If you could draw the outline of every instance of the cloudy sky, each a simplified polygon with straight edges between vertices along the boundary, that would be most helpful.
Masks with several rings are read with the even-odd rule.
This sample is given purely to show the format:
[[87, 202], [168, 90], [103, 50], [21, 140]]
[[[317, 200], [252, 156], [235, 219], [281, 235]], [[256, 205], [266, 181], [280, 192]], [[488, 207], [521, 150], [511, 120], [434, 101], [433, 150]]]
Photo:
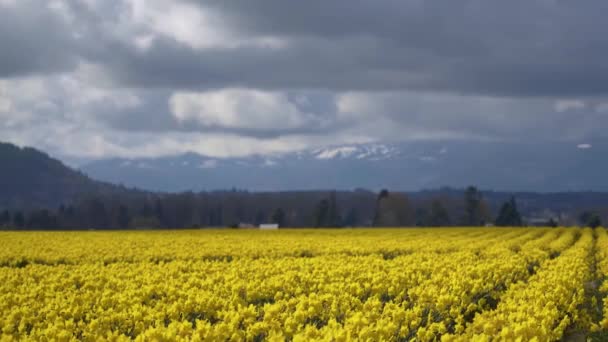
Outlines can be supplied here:
[[65, 158], [160, 156], [192, 151], [215, 156], [231, 156], [294, 150], [322, 145], [391, 140], [564, 141], [586, 146], [608, 138], [608, 26], [608, 1], [514, 0], [510, 1], [478, 0], [446, 1], [410, 0], [291, 1], [279, 0], [115, 0], [0, 0], [0, 140], [38, 147]]

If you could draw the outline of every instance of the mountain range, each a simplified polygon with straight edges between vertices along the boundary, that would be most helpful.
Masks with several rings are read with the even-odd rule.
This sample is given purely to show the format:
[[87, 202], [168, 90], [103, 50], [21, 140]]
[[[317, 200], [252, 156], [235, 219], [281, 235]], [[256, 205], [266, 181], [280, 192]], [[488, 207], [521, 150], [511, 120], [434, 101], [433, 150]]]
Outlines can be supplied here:
[[[210, 197], [219, 200], [239, 195], [247, 197], [245, 192], [216, 192], [211, 189], [285, 190], [281, 192], [256, 194], [275, 205], [296, 199], [305, 199], [312, 206], [330, 190], [337, 189], [339, 202], [372, 208], [377, 193], [371, 192], [382, 187], [392, 191], [426, 187], [430, 190], [407, 191], [416, 208], [435, 198], [443, 198], [446, 203], [460, 203], [462, 199], [464, 186], [472, 184], [480, 187], [492, 213], [511, 196], [516, 196], [522, 214], [551, 216], [557, 213], [569, 213], [571, 217], [582, 210], [598, 210], [602, 213], [608, 206], [608, 197], [601, 155], [603, 148], [561, 145], [558, 149], [531, 149], [521, 145], [513, 145], [508, 149], [490, 144], [475, 146], [464, 144], [374, 144], [339, 146], [266, 156], [253, 156], [241, 158], [215, 158], [191, 153], [170, 157], [139, 159], [105, 159], [86, 164], [79, 170], [75, 170], [39, 150], [0, 142], [0, 208], [55, 208], [90, 196], [116, 199], [126, 203], [137, 203], [172, 192], [189, 191], [206, 191]], [[492, 191], [488, 189], [497, 187], [508, 190], [518, 186], [527, 191]], [[515, 155], [526, 162], [513, 163]], [[439, 187], [448, 183], [453, 187]]]
[[356, 144], [319, 148], [287, 153], [228, 158], [219, 158], [192, 153], [154, 158], [117, 158], [97, 160], [80, 166], [81, 171], [96, 179], [150, 190], [171, 192], [192, 190], [197, 191], [235, 188], [256, 191], [276, 191], [330, 189], [347, 190], [357, 188], [376, 190], [386, 188], [404, 191], [416, 191], [447, 186], [461, 188], [473, 184], [486, 189], [499, 189], [505, 191], [526, 191], [547, 192], [570, 191], [608, 191], [608, 182], [605, 177], [608, 166], [604, 160], [608, 147], [607, 143], [581, 144], [564, 143], [484, 142], [479, 143], [453, 141], [449, 142], [425, 142]]

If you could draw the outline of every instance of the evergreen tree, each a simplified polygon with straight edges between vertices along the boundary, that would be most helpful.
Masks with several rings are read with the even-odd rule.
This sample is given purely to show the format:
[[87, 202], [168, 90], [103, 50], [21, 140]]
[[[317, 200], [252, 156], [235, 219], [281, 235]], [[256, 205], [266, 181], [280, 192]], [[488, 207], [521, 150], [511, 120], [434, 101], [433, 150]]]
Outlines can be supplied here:
[[38, 210], [31, 212], [28, 218], [26, 226], [29, 228], [38, 229], [51, 229], [58, 228], [58, 222], [56, 216], [49, 212], [49, 210], [44, 209], [42, 210]]
[[326, 199], [322, 199], [318, 204], [315, 213], [315, 227], [326, 227], [327, 225], [328, 220], [329, 216], [329, 207], [330, 209], [329, 201]]
[[421, 227], [426, 226], [428, 225], [429, 217], [429, 210], [426, 208], [422, 207], [415, 209], [415, 225]]
[[348, 212], [343, 222], [343, 225], [347, 227], [353, 227], [357, 225], [358, 221], [358, 217], [357, 210], [353, 208], [351, 208]]
[[336, 194], [335, 190], [331, 192], [328, 200], [328, 206], [326, 227], [336, 227], [340, 226], [340, 222], [341, 220], [337, 203]]
[[129, 227], [129, 226], [131, 219], [130, 215], [129, 210], [126, 206], [122, 205], [120, 205], [118, 209], [117, 222], [120, 228], [125, 228]]
[[549, 227], [557, 227], [558, 225], [558, 223], [552, 218], [550, 218], [546, 225]]
[[147, 201], [146, 201], [143, 206], [141, 212], [141, 216], [148, 218], [154, 216], [154, 212], [152, 208], [148, 205]]
[[437, 227], [449, 226], [451, 222], [450, 223], [450, 218], [448, 212], [439, 200], [432, 200], [431, 206], [429, 214], [429, 218], [427, 224], [428, 226]]
[[164, 213], [163, 206], [161, 200], [157, 198], [155, 202], [154, 210], [154, 214], [159, 221], [162, 227], [167, 227], [167, 221]]
[[415, 224], [414, 215], [410, 206], [408, 198], [404, 194], [396, 193], [389, 193], [385, 190], [383, 190], [378, 197], [376, 208], [376, 212], [374, 216], [374, 226], [387, 227], [398, 227], [411, 226]]
[[272, 217], [273, 222], [277, 224], [278, 224], [279, 227], [284, 227], [285, 225], [286, 219], [284, 210], [281, 208], [277, 208], [273, 214]]
[[9, 225], [11, 221], [11, 218], [10, 213], [8, 210], [4, 210], [0, 215], [0, 227], [3, 226]]
[[[82, 224], [86, 225], [86, 229], [87, 228], [92, 228], [101, 229], [108, 228], [110, 224], [109, 216], [102, 198], [90, 197], [83, 202], [80, 207], [79, 213]], [[81, 228], [85, 228], [85, 227], [78, 227]]]
[[256, 213], [254, 220], [254, 224], [255, 226], [259, 226], [260, 224], [264, 223], [266, 215], [265, 215], [263, 211], [259, 210]]
[[384, 199], [388, 198], [389, 194], [388, 190], [386, 189], [382, 189], [379, 193], [377, 198], [376, 200], [376, 204], [374, 216], [372, 224], [373, 226], [377, 226], [380, 225], [381, 217], [380, 218], [381, 212], [382, 210], [381, 205]]
[[588, 221], [588, 226], [592, 228], [596, 228], [602, 226], [601, 219], [598, 214], [594, 214], [591, 218], [589, 222]]
[[495, 226], [522, 226], [522, 221], [521, 216], [517, 208], [517, 205], [514, 197], [511, 197], [509, 201], [508, 201], [503, 204], [495, 221]]
[[601, 220], [600, 216], [596, 213], [589, 211], [585, 211], [579, 216], [579, 220], [582, 225], [582, 226], [587, 227], [595, 228], [601, 226]]
[[13, 216], [13, 224], [15, 228], [23, 228], [25, 225], [25, 218], [22, 212], [20, 211], [16, 211]]
[[480, 205], [482, 200], [482, 196], [475, 186], [469, 186], [465, 192], [464, 200], [465, 204], [465, 225], [470, 226], [479, 226], [482, 220], [480, 217]]

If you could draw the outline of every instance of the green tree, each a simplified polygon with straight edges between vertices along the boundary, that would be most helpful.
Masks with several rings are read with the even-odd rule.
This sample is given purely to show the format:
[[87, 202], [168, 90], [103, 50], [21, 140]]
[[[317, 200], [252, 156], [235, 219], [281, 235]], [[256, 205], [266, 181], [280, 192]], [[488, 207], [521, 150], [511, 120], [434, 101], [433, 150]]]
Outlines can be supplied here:
[[52, 214], [49, 210], [43, 209], [42, 210], [38, 210], [31, 212], [29, 216], [26, 224], [28, 228], [39, 229], [49, 229], [58, 228], [58, 221], [56, 216]]
[[584, 212], [580, 214], [579, 219], [580, 222], [583, 226], [588, 227], [595, 228], [601, 226], [601, 219], [599, 215], [597, 213], [589, 211], [584, 211]]
[[258, 210], [255, 215], [254, 221], [254, 225], [257, 226], [261, 225], [260, 224], [264, 223], [265, 219], [265, 217], [267, 217], [262, 210]]
[[508, 201], [503, 204], [495, 221], [495, 226], [522, 226], [522, 221], [521, 216], [517, 208], [517, 205], [514, 197], [511, 197], [509, 201]]
[[164, 212], [163, 206], [161, 200], [157, 198], [155, 202], [154, 210], [154, 214], [158, 219], [161, 225], [161, 226], [166, 227], [167, 225], [167, 221]]
[[558, 222], [557, 222], [552, 218], [550, 218], [547, 223], [546, 225], [549, 227], [556, 227], [558, 226]]
[[427, 225], [432, 227], [436, 227], [449, 226], [451, 222], [448, 211], [446, 209], [442, 204], [441, 201], [436, 199], [432, 201], [430, 209], [428, 214], [428, 218]]
[[377, 198], [376, 200], [376, 204], [373, 221], [373, 226], [379, 226], [381, 223], [382, 206], [382, 202], [389, 196], [389, 193], [387, 189], [382, 189], [379, 193]]
[[286, 216], [284, 210], [281, 208], [277, 208], [274, 212], [272, 216], [272, 221], [277, 224], [278, 224], [279, 227], [284, 227], [286, 222]]
[[589, 222], [588, 221], [588, 226], [592, 228], [596, 228], [602, 226], [601, 219], [598, 214], [594, 214], [591, 218]]
[[25, 219], [24, 214], [20, 211], [16, 211], [13, 216], [13, 224], [15, 228], [23, 228], [25, 225]]
[[376, 211], [374, 217], [374, 226], [387, 227], [395, 227], [412, 226], [415, 224], [414, 215], [408, 199], [404, 194], [396, 193], [390, 193], [386, 190], [382, 190], [378, 197], [376, 205]]
[[10, 225], [11, 219], [10, 214], [8, 210], [4, 210], [0, 215], [0, 226]]
[[349, 227], [353, 227], [357, 225], [358, 223], [358, 214], [356, 209], [355, 208], [351, 208], [347, 213], [344, 219], [343, 224], [344, 226]]
[[341, 219], [337, 202], [336, 196], [336, 192], [334, 191], [330, 193], [328, 201], [327, 223], [326, 224], [327, 227], [339, 227], [341, 222]]
[[421, 207], [416, 209], [414, 213], [415, 219], [415, 225], [420, 227], [427, 226], [429, 218], [429, 211], [427, 208]]
[[126, 206], [122, 205], [120, 205], [118, 209], [117, 220], [117, 224], [118, 224], [120, 228], [126, 228], [129, 226], [131, 219], [130, 215], [129, 210]]
[[328, 225], [329, 217], [330, 205], [328, 200], [327, 199], [324, 199], [320, 200], [315, 209], [315, 227], [319, 228], [320, 227], [325, 227]]
[[485, 203], [483, 200], [483, 196], [481, 192], [479, 192], [477, 188], [473, 186], [469, 186], [466, 190], [464, 196], [464, 202], [465, 216], [463, 221], [464, 225], [469, 226], [480, 226], [484, 224], [486, 219], [487, 213], [487, 208]]

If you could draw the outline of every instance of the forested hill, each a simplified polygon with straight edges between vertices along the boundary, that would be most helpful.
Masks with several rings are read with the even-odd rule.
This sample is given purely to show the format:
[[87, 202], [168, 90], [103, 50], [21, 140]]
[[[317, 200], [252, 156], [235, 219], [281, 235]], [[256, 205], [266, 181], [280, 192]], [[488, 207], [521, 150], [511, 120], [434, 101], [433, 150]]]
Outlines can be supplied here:
[[61, 162], [38, 150], [27, 147], [23, 148], [7, 143], [0, 143], [0, 208], [18, 208], [25, 209], [42, 207], [55, 208], [63, 203], [70, 203], [82, 196], [94, 194], [103, 194], [108, 195], [112, 194], [125, 195], [132, 193], [132, 190], [102, 182], [95, 181], [83, 174], [68, 167]]

